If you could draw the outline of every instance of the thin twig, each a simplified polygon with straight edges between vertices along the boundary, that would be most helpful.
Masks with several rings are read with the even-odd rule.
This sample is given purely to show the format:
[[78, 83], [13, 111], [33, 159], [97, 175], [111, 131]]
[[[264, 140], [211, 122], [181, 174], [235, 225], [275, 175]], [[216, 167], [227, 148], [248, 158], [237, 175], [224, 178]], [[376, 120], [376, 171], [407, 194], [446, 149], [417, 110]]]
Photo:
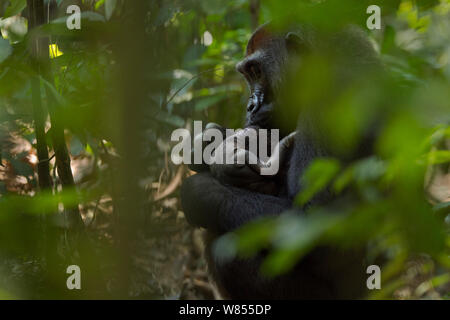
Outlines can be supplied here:
[[44, 162], [48, 162], [52, 160], [55, 156], [55, 154], [53, 154], [50, 158], [41, 160], [37, 163], [39, 164]]
[[179, 92], [183, 89], [193, 80], [197, 78], [206, 73], [208, 73], [214, 71], [220, 70], [220, 68], [213, 68], [201, 72], [197, 74], [192, 77], [187, 81], [173, 94], [169, 98], [164, 105], [165, 108], [175, 97]]

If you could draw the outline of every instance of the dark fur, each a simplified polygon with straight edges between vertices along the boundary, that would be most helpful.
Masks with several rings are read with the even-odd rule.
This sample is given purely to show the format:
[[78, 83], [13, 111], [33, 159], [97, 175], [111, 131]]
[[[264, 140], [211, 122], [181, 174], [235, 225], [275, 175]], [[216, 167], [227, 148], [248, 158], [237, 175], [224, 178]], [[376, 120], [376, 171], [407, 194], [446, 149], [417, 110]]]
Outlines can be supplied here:
[[[317, 248], [299, 262], [291, 272], [277, 278], [269, 279], [260, 276], [258, 271], [265, 252], [252, 259], [237, 259], [227, 263], [217, 261], [211, 254], [211, 243], [217, 236], [236, 229], [246, 223], [263, 216], [275, 216], [293, 207], [293, 198], [301, 189], [299, 178], [310, 162], [318, 157], [332, 155], [327, 145], [326, 135], [317, 131], [312, 116], [299, 117], [296, 140], [289, 159], [277, 180], [279, 192], [277, 196], [269, 195], [236, 187], [219, 181], [208, 172], [204, 172], [191, 176], [184, 181], [181, 191], [182, 205], [188, 222], [195, 226], [206, 228], [209, 232], [209, 239], [207, 243], [207, 254], [211, 272], [227, 297], [237, 299], [336, 299], [357, 298], [363, 295], [365, 284], [365, 268], [363, 262], [363, 250], [340, 250], [328, 247]], [[249, 104], [256, 103], [257, 105], [247, 106], [246, 126], [269, 128], [277, 127], [272, 114], [279, 105], [278, 95], [283, 82], [288, 64], [299, 57], [306, 50], [314, 50], [334, 45], [331, 37], [328, 44], [314, 43], [312, 30], [306, 29], [296, 29], [293, 35], [285, 36], [278, 33], [272, 33], [266, 26], [256, 31], [249, 42], [246, 58], [236, 67], [247, 79], [252, 95], [262, 95], [250, 100]], [[342, 55], [354, 55], [352, 70], [356, 69], [361, 65], [373, 63], [375, 55], [369, 43], [359, 31], [350, 30], [336, 36], [337, 42], [347, 47], [342, 49]], [[308, 206], [314, 204], [329, 204], [335, 200], [329, 192], [321, 192]], [[370, 151], [370, 147], [366, 144], [363, 153], [353, 155], [353, 158], [359, 157]], [[250, 62], [261, 69], [256, 72], [248, 67]], [[304, 214], [306, 208], [294, 208], [300, 214]], [[348, 65], [343, 67], [346, 78]], [[340, 55], [338, 46], [336, 52]]]

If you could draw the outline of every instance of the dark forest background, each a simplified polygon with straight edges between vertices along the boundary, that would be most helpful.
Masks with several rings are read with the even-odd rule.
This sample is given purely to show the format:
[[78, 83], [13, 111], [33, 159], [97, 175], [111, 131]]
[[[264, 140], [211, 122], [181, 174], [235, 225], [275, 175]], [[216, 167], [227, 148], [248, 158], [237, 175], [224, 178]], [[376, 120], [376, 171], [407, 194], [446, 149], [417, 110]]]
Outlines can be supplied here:
[[[382, 290], [375, 290], [368, 298], [449, 298], [450, 289], [450, 150], [450, 0], [315, 1], [297, 0], [274, 1], [246, 0], [173, 0], [135, 1], [113, 0], [0, 0], [0, 298], [119, 298], [198, 299], [219, 297], [207, 274], [202, 252], [201, 232], [187, 226], [180, 204], [178, 189], [183, 179], [192, 173], [184, 166], [175, 166], [170, 159], [172, 130], [192, 127], [192, 120], [212, 121], [231, 128], [242, 127], [248, 91], [244, 80], [234, 69], [236, 62], [242, 59], [246, 43], [256, 26], [271, 20], [280, 27], [299, 21], [311, 24], [326, 33], [351, 23], [360, 26], [371, 39], [389, 76], [375, 79], [369, 77], [332, 102], [329, 113], [321, 119], [325, 127], [333, 131], [337, 148], [352, 148], [361, 137], [364, 125], [374, 114], [383, 113], [387, 122], [377, 140], [377, 154], [349, 165], [330, 158], [315, 161], [303, 177], [307, 187], [298, 197], [298, 203], [303, 203], [327, 186], [337, 193], [352, 185], [358, 194], [338, 217], [329, 208], [321, 207], [307, 217], [290, 217], [249, 225], [221, 239], [218, 248], [223, 256], [250, 255], [266, 245], [274, 248], [263, 266], [263, 272], [272, 275], [283, 273], [314, 246], [327, 243], [343, 246], [370, 243], [369, 261], [381, 255], [387, 258], [382, 270]], [[328, 72], [325, 54], [309, 61], [308, 70], [319, 75], [309, 81], [299, 81], [289, 107], [295, 107], [296, 98], [317, 105], [326, 100]], [[369, 31], [366, 26], [366, 7], [375, 3], [381, 7], [382, 30]], [[81, 7], [81, 30], [68, 30], [66, 8], [72, 3]], [[82, 290], [67, 290], [68, 265], [81, 266]]]

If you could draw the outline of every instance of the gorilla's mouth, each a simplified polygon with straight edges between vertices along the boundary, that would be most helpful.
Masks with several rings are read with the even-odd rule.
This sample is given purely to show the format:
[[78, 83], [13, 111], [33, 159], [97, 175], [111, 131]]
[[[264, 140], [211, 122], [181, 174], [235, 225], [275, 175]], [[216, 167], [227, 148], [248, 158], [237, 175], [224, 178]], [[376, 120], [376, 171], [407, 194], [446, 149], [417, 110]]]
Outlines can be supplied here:
[[261, 105], [257, 111], [258, 112], [247, 112], [246, 119], [246, 126], [255, 126], [265, 128], [271, 128], [271, 126], [269, 125], [272, 118], [274, 107], [273, 108], [273, 103], [266, 103]]

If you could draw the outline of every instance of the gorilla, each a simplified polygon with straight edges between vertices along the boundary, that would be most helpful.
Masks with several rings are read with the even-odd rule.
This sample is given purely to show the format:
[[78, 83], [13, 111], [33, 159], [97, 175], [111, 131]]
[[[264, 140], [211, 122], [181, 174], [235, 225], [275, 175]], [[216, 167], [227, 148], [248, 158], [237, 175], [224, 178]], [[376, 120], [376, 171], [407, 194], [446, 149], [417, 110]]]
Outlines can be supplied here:
[[[295, 90], [295, 76], [305, 70], [306, 57], [318, 53], [325, 53], [333, 56], [336, 63], [333, 92], [323, 93], [332, 95], [364, 76], [368, 70], [375, 69], [379, 66], [377, 54], [364, 33], [352, 25], [332, 35], [325, 35], [309, 26], [297, 26], [286, 32], [278, 31], [267, 24], [258, 28], [252, 35], [248, 43], [244, 59], [235, 67], [245, 78], [251, 92], [246, 108], [245, 128], [279, 129], [281, 138], [289, 137], [289, 141], [280, 150], [281, 163], [279, 172], [275, 176], [262, 178], [258, 171], [248, 165], [202, 165], [192, 167], [197, 173], [184, 180], [181, 189], [181, 202], [187, 220], [192, 226], [206, 228], [206, 255], [210, 271], [224, 297], [232, 299], [356, 299], [365, 295], [366, 273], [364, 249], [345, 249], [326, 246], [318, 246], [300, 260], [291, 271], [283, 275], [269, 278], [258, 271], [268, 252], [261, 252], [253, 258], [235, 258], [231, 261], [222, 261], [214, 256], [211, 244], [218, 237], [258, 218], [279, 215], [288, 210], [304, 216], [312, 205], [327, 205], [339, 199], [328, 190], [320, 193], [302, 207], [294, 205], [294, 198], [302, 189], [301, 177], [304, 171], [314, 159], [329, 156], [337, 157], [343, 161], [351, 161], [371, 154], [373, 145], [373, 128], [369, 125], [359, 146], [347, 154], [337, 153], [329, 138], [331, 133], [324, 132], [318, 124], [315, 109], [295, 105], [287, 107], [293, 101], [286, 98]], [[308, 74], [302, 79], [307, 79], [316, 75]]]

